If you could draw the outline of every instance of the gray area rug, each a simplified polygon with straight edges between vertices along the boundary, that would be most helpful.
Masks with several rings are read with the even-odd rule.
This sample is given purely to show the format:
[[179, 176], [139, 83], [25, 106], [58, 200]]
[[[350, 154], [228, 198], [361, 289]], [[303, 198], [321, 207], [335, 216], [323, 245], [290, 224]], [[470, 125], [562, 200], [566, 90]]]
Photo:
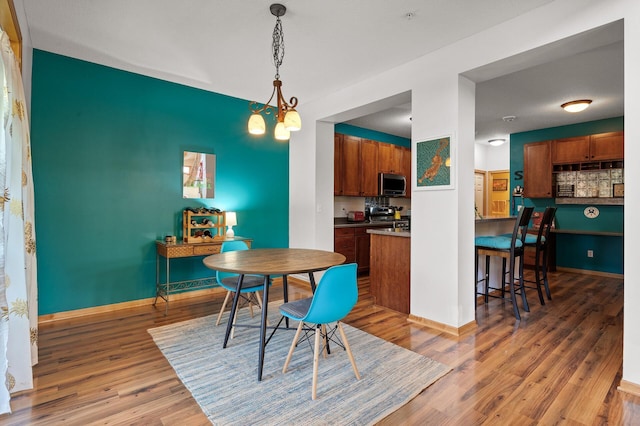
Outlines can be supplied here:
[[[262, 381], [257, 380], [259, 328], [237, 328], [226, 349], [222, 348], [226, 323], [215, 326], [216, 317], [213, 315], [148, 330], [155, 342], [212, 423], [222, 425], [365, 425], [375, 423], [399, 408], [452, 369], [447, 366], [344, 324], [343, 325], [362, 379], [356, 379], [345, 351], [333, 345], [331, 354], [326, 358], [319, 358], [318, 395], [314, 402], [311, 398], [313, 349], [305, 342], [296, 348], [287, 372], [283, 375], [282, 368], [298, 323], [293, 323], [291, 330], [279, 329], [267, 346]], [[251, 319], [248, 308], [239, 311], [238, 323], [259, 325], [259, 314]], [[277, 324], [279, 302], [269, 304], [270, 325]]]

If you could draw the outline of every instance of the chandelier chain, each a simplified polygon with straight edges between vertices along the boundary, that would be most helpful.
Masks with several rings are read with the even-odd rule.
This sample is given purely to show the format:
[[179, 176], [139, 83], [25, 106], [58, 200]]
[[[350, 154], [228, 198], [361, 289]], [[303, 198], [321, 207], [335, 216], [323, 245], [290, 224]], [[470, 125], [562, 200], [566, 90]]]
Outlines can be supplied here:
[[285, 51], [284, 40], [284, 35], [281, 22], [280, 17], [277, 17], [276, 24], [274, 28], [273, 34], [272, 47], [273, 59], [276, 70], [275, 79], [279, 79], [279, 68], [282, 64], [284, 56]]

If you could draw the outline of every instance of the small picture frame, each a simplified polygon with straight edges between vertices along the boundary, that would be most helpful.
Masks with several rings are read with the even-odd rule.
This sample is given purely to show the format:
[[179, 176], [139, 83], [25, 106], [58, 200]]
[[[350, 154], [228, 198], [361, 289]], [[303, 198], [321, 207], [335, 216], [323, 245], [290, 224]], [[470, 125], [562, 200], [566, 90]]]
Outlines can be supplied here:
[[495, 179], [494, 178], [492, 187], [493, 191], [507, 191], [508, 184], [508, 180], [506, 179]]
[[613, 197], [617, 197], [619, 198], [624, 197], [624, 183], [614, 183], [613, 186]]
[[454, 141], [451, 133], [443, 136], [430, 138], [416, 143], [416, 160], [414, 172], [413, 185], [413, 190], [446, 190], [454, 188], [454, 179], [455, 161], [451, 160], [455, 158]]

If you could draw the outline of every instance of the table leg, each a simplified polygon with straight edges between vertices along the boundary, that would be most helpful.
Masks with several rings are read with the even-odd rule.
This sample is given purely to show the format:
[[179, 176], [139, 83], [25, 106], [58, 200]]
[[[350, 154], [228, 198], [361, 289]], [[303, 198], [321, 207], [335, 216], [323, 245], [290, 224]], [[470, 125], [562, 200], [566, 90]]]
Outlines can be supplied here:
[[231, 330], [233, 327], [233, 323], [235, 316], [242, 286], [244, 274], [239, 274], [237, 285], [229, 317], [223, 345], [223, 348], [226, 348]]
[[169, 257], [166, 257], [166, 272], [165, 283], [166, 281], [165, 292], [166, 301], [165, 308], [165, 316], [168, 314], [169, 300], [170, 275], [170, 264]]
[[310, 284], [311, 288], [313, 293], [315, 293], [316, 287], [316, 285], [313, 272], [309, 272]]
[[265, 341], [266, 337], [266, 324], [268, 309], [268, 297], [270, 277], [269, 275], [265, 275], [264, 280], [263, 298], [262, 311], [262, 316], [260, 334], [260, 347], [259, 354], [258, 377], [258, 381], [261, 381], [262, 377], [265, 347], [266, 345]]
[[[288, 284], [287, 275], [283, 275], [282, 280], [283, 278], [283, 284], [284, 302], [287, 303], [288, 301]], [[289, 328], [289, 318], [285, 316], [285, 322], [286, 328]]]
[[159, 254], [156, 254], [156, 295], [153, 304], [154, 307], [156, 305], [159, 294], [159, 288], [160, 284], [159, 271], [160, 268], [159, 263]]

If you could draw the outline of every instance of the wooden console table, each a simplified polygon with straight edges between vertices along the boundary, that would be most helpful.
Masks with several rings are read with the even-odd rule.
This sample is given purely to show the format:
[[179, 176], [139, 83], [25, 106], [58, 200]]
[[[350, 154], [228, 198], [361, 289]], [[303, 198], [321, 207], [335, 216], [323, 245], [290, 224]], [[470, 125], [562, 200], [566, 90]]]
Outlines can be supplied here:
[[[226, 241], [244, 241], [250, 249], [252, 239], [240, 237], [235, 238], [212, 240], [210, 242], [192, 243], [179, 242], [175, 243], [168, 243], [159, 240], [155, 242], [156, 246], [156, 296], [153, 305], [155, 306], [159, 297], [165, 301], [165, 316], [168, 312], [169, 302], [169, 295], [175, 293], [187, 290], [197, 289], [210, 287], [216, 284], [215, 276], [190, 280], [172, 282], [170, 279], [170, 263], [171, 259], [178, 258], [206, 256], [220, 253], [222, 243]], [[165, 267], [165, 280], [161, 283], [160, 276], [160, 272], [161, 262], [160, 257], [164, 257]]]

